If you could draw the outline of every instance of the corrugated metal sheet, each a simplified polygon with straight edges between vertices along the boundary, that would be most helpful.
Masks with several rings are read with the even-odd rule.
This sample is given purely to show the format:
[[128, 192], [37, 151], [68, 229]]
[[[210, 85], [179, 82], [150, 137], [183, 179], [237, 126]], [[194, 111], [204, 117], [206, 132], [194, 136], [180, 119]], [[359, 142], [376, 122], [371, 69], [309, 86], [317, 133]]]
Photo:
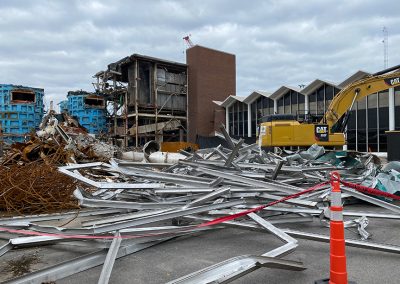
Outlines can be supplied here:
[[159, 92], [158, 95], [157, 99], [157, 103], [159, 107], [164, 106], [163, 109], [170, 109], [186, 111], [187, 102], [186, 97], [187, 96], [164, 94]]

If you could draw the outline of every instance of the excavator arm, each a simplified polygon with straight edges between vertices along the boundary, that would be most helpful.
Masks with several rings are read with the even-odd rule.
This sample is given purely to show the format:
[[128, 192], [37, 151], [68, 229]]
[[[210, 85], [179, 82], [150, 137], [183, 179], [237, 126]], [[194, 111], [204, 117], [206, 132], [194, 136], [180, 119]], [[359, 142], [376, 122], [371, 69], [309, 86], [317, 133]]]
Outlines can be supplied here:
[[[347, 86], [336, 95], [331, 102], [326, 113], [320, 123], [326, 123], [330, 129], [338, 129], [341, 131], [345, 130], [340, 128], [336, 125], [342, 118], [344, 125], [347, 121], [347, 117], [343, 119], [344, 114], [352, 109], [354, 103], [372, 94], [400, 85], [400, 72], [396, 72], [388, 74], [382, 74], [385, 70], [355, 82]], [[393, 70], [393, 67], [386, 70]], [[400, 66], [396, 66], [396, 69]]]

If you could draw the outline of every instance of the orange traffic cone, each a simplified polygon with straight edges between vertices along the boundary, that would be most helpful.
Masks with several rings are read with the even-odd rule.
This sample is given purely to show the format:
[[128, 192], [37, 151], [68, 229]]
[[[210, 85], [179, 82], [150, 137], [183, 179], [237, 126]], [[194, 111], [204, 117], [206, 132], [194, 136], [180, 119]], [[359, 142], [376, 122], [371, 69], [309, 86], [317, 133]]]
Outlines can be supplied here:
[[330, 210], [331, 214], [330, 219], [330, 278], [316, 281], [315, 284], [321, 284], [325, 283], [334, 284], [348, 284], [346, 261], [345, 248], [344, 226], [343, 219], [343, 209], [341, 201], [340, 176], [338, 172], [334, 172], [330, 175], [332, 180], [331, 183], [332, 187], [331, 196], [331, 203]]

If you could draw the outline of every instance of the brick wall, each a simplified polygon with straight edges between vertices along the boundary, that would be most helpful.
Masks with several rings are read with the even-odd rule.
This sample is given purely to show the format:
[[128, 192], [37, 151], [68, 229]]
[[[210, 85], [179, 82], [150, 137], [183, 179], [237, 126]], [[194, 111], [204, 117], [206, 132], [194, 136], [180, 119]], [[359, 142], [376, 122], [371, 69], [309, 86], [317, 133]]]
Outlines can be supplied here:
[[195, 142], [197, 135], [207, 136], [219, 128], [220, 122], [225, 123], [225, 114], [221, 110], [213, 101], [222, 101], [230, 95], [236, 95], [236, 76], [235, 55], [195, 45], [197, 46], [188, 49], [186, 55], [186, 59], [188, 66], [188, 111], [189, 123], [188, 127], [189, 135], [189, 142]]

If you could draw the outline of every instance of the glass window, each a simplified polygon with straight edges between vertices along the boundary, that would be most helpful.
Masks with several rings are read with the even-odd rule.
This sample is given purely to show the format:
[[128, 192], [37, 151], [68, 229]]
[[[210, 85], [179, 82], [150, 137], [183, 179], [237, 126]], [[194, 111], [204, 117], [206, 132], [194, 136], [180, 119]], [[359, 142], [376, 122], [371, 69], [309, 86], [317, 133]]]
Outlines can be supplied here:
[[234, 121], [237, 122], [238, 118], [237, 104], [235, 103], [232, 107], [233, 111]]
[[400, 129], [400, 106], [395, 106], [395, 129], [398, 130]]
[[378, 95], [379, 115], [379, 128], [383, 130], [388, 130], [389, 128], [389, 110], [388, 103], [389, 105], [388, 91], [384, 92], [380, 92]]
[[349, 129], [348, 127], [347, 134], [347, 139], [348, 149], [351, 150], [356, 150], [356, 130], [354, 129]]
[[244, 104], [240, 102], [238, 102], [239, 114], [239, 136], [243, 136], [244, 132]]
[[291, 107], [291, 114], [296, 115], [298, 114], [298, 104], [296, 103], [294, 104], [292, 104]]
[[233, 114], [232, 107], [229, 107], [229, 130], [232, 135], [233, 133], [233, 116], [234, 118]]
[[395, 90], [395, 106], [400, 106], [400, 87], [395, 87], [394, 92]]
[[274, 100], [270, 99], [269, 100], [269, 114], [274, 114]]
[[368, 147], [367, 151], [370, 152], [377, 152], [378, 150], [378, 134], [377, 129], [370, 129], [369, 127], [368, 132]]
[[241, 124], [243, 123], [243, 107], [242, 103], [238, 102], [237, 104], [238, 114], [238, 123]]
[[325, 111], [324, 104], [325, 106], [324, 89], [324, 85], [317, 90], [317, 114], [323, 114]]
[[387, 135], [385, 133], [386, 130], [381, 130], [380, 128], [379, 133], [379, 151], [382, 152], [386, 152], [387, 150]]
[[336, 96], [339, 92], [341, 90], [335, 87], [333, 87], [334, 89], [334, 96]]
[[334, 95], [334, 91], [332, 86], [330, 85], [325, 85], [325, 98], [328, 102], [328, 100], [332, 100]]
[[256, 107], [257, 111], [261, 109], [261, 101], [262, 97], [261, 97], [257, 99], [256, 103]]
[[312, 114], [316, 114], [317, 110], [316, 95], [315, 91], [314, 93], [310, 94], [309, 97], [309, 113]]
[[400, 128], [400, 87], [396, 87], [394, 88], [395, 94], [395, 126], [395, 130], [399, 130]]
[[357, 102], [357, 107], [359, 110], [362, 109], [366, 109], [366, 97], [362, 99]]
[[298, 93], [294, 91], [290, 91], [291, 95], [291, 104], [293, 105], [298, 103]]
[[389, 128], [389, 108], [387, 107], [381, 107], [383, 108], [379, 108], [379, 128], [387, 131]]
[[269, 107], [270, 107], [271, 102], [270, 101], [272, 100], [266, 97], [263, 97], [263, 116], [265, 116], [271, 114], [270, 111]]
[[262, 116], [264, 116], [264, 110], [266, 103], [265, 98], [261, 96], [260, 99], [259, 105], [259, 109], [261, 112]]
[[388, 107], [389, 105], [389, 100], [388, 91], [384, 91], [386, 92], [379, 92], [379, 107]]
[[367, 151], [366, 147], [367, 147], [366, 123], [366, 98], [365, 98], [358, 102], [357, 103], [357, 142], [358, 140], [357, 149], [359, 151]]
[[356, 130], [356, 117], [357, 119], [356, 115], [357, 115], [355, 110], [352, 110], [349, 115], [349, 117], [347, 125], [347, 129], [350, 130]]
[[291, 109], [290, 107], [291, 105], [290, 98], [291, 100], [290, 96], [290, 92], [287, 92], [284, 96], [284, 112], [285, 114], [289, 114], [291, 113]]
[[305, 112], [305, 96], [299, 93], [298, 94], [298, 110], [299, 114], [304, 114]]
[[330, 85], [325, 85], [325, 113], [328, 110], [334, 96], [334, 88]]
[[234, 126], [234, 135], [238, 135], [239, 133], [239, 123], [240, 119], [239, 104], [238, 102], [235, 102], [234, 111], [234, 119], [235, 117]]
[[263, 109], [263, 97], [260, 97], [257, 101], [257, 123], [261, 122], [259, 121], [263, 115], [262, 113]]
[[261, 110], [257, 110], [257, 123], [260, 123], [262, 116]]
[[[366, 140], [367, 142], [366, 129], [364, 128], [362, 129], [358, 129], [357, 133], [358, 137], [358, 151], [366, 152], [368, 151], [367, 146]], [[365, 111], [364, 112], [365, 114]]]
[[244, 129], [243, 136], [247, 136], [248, 132], [249, 132], [248, 129], [248, 106], [245, 104], [243, 104], [244, 109], [243, 113], [244, 117], [243, 123]]
[[377, 152], [379, 147], [378, 146], [378, 112], [377, 108], [378, 102], [378, 94], [374, 94], [367, 97], [367, 101], [368, 107], [367, 111], [368, 127], [368, 132], [367, 130], [368, 138], [368, 151], [375, 152]]
[[325, 113], [327, 111], [332, 101], [333, 100], [326, 100], [325, 105]]
[[252, 131], [251, 136], [255, 136], [256, 135], [257, 123], [257, 118], [256, 101], [251, 104], [251, 119]]
[[369, 109], [373, 108], [377, 108], [378, 102], [378, 94], [372, 94], [367, 97], [368, 107]]
[[284, 102], [283, 97], [279, 99], [278, 100], [278, 112], [279, 114], [283, 114], [284, 112]]
[[252, 103], [251, 106], [251, 116], [252, 120], [255, 120], [256, 118], [256, 101]]
[[[358, 108], [357, 114], [357, 122], [358, 130], [367, 128], [366, 127], [366, 112], [364, 107], [364, 109]], [[360, 103], [358, 103], [358, 107], [360, 106]]]

